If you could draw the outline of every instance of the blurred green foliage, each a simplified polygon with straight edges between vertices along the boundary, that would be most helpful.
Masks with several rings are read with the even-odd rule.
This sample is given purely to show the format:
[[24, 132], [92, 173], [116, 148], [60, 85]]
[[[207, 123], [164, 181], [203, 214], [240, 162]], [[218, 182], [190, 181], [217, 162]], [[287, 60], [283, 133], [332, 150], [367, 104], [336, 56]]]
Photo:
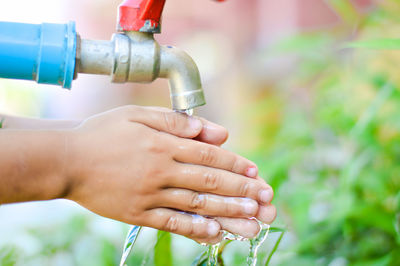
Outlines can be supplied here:
[[253, 140], [254, 151], [250, 155], [258, 164], [267, 181], [274, 187], [276, 194], [275, 203], [280, 214], [277, 222], [287, 225], [294, 241], [278, 250], [276, 261], [280, 265], [327, 265], [334, 262], [344, 265], [400, 265], [400, 237], [399, 233], [400, 195], [400, 82], [398, 71], [400, 60], [400, 51], [381, 51], [350, 48], [399, 49], [398, 40], [390, 38], [393, 33], [399, 31], [398, 15], [400, 11], [400, 3], [396, 1], [380, 1], [376, 9], [364, 14], [357, 12], [342, 5], [344, 1], [327, 1], [339, 13], [347, 24], [341, 24], [331, 31], [315, 32], [293, 37], [277, 45], [268, 56], [292, 54], [296, 59], [295, 69], [289, 73], [285, 81], [263, 90], [253, 100], [251, 106], [246, 106], [245, 117], [254, 117], [249, 123], [251, 129], [248, 138]]
[[157, 266], [171, 266], [173, 265], [172, 252], [172, 248], [171, 243], [172, 241], [170, 233], [161, 231], [158, 231], [157, 236], [157, 242], [154, 249], [154, 264]]
[[7, 247], [0, 249], [0, 265], [5, 266], [11, 266], [16, 264], [18, 257], [18, 253], [15, 248], [11, 247]]

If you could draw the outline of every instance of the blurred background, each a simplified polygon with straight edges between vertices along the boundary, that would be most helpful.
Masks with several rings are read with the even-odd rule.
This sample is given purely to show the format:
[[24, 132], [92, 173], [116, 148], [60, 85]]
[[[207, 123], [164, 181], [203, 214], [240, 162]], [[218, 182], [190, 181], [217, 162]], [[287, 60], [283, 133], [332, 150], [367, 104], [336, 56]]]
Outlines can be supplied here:
[[[187, 51], [199, 65], [208, 104], [198, 109], [197, 114], [223, 125], [230, 131], [230, 138], [225, 147], [250, 158], [258, 164], [262, 175], [274, 188], [278, 217], [273, 226], [282, 229], [271, 233], [260, 250], [259, 265], [372, 265], [400, 265], [400, 79], [398, 73], [400, 52], [395, 50], [345, 49], [347, 42], [385, 38], [397, 38], [400, 31], [400, 5], [399, 1], [345, 0], [232, 0], [222, 3], [206, 0], [168, 0], [164, 13], [162, 34], [156, 37], [160, 43], [175, 45]], [[58, 201], [0, 206], [0, 265], [117, 265], [129, 226], [97, 216], [70, 201]], [[169, 106], [168, 84], [164, 79], [150, 84], [111, 85], [109, 77], [79, 75], [71, 91], [24, 81], [0, 80], [0, 113], [58, 119], [80, 119], [125, 104]], [[118, 0], [1, 0], [0, 5], [0, 20], [32, 23], [76, 21], [78, 31], [83, 38], [108, 40], [115, 31]], [[145, 229], [129, 260], [130, 265], [188, 265], [206, 248], [179, 236], [160, 238], [155, 230]], [[226, 265], [245, 265], [248, 243], [229, 243], [222, 254]]]

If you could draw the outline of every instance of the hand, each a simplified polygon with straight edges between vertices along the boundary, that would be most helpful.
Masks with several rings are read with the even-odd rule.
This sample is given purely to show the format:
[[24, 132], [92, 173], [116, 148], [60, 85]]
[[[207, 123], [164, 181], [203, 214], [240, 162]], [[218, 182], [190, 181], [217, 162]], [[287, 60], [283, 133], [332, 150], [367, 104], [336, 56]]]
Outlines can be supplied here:
[[[55, 130], [73, 128], [79, 125], [83, 121], [75, 120], [60, 120], [38, 119], [1, 115], [3, 122], [3, 128], [10, 130]], [[249, 238], [254, 237], [259, 230], [258, 223], [253, 220], [237, 218], [217, 217], [213, 217], [220, 223], [221, 229]], [[203, 142], [219, 146], [223, 144], [228, 138], [228, 131], [223, 127], [199, 117], [203, 125], [203, 129], [200, 132], [194, 139]], [[269, 205], [265, 206], [261, 205], [258, 207], [260, 208], [258, 217], [264, 217], [263, 221], [273, 221], [276, 215], [276, 211], [273, 205]], [[22, 201], [29, 196], [28, 190], [23, 193], [18, 195], [13, 194], [15, 201]], [[169, 109], [160, 107], [149, 107], [145, 109], [163, 112], [173, 112]], [[63, 191], [62, 184], [55, 185], [54, 182], [51, 186], [55, 191], [53, 195], [57, 194], [57, 191]], [[44, 199], [47, 197], [36, 197], [36, 200]], [[51, 190], [43, 188], [40, 190], [49, 192]], [[249, 177], [255, 176], [254, 174], [248, 173]], [[33, 135], [31, 131], [29, 137], [30, 139]], [[34, 143], [42, 143], [39, 141], [35, 140]], [[197, 242], [204, 242], [200, 238]], [[29, 188], [26, 182], [24, 187]], [[27, 139], [26, 133], [23, 139]], [[15, 136], [15, 132], [11, 135]], [[45, 138], [49, 139], [49, 135]], [[42, 177], [47, 175], [41, 175]]]
[[[212, 217], [221, 225], [221, 229], [246, 238], [252, 238], [256, 236], [260, 229], [259, 224], [253, 219], [234, 218], [226, 217]], [[199, 141], [213, 145], [220, 146], [225, 143], [228, 138], [228, 131], [223, 127], [200, 117], [195, 117], [202, 121], [203, 127], [199, 135], [194, 138]], [[261, 221], [268, 224], [272, 223], [276, 217], [276, 208], [271, 203], [264, 205], [259, 205], [259, 211], [256, 217]], [[150, 107], [150, 109], [162, 112], [174, 112], [167, 108], [159, 107]], [[255, 173], [257, 173], [256, 167], [251, 174], [251, 172], [246, 173], [247, 177], [254, 178]], [[220, 235], [212, 240], [217, 243], [220, 239]], [[202, 243], [207, 242], [202, 239], [196, 239], [197, 242]], [[259, 176], [257, 178], [262, 180]]]
[[211, 219], [197, 219], [180, 211], [189, 212], [207, 216], [242, 218], [249, 218], [255, 216], [261, 220], [271, 219], [275, 211], [273, 207], [266, 207], [268, 215], [264, 214], [262, 205], [269, 204], [272, 198], [272, 190], [264, 181], [243, 176], [257, 168], [253, 163], [239, 156], [212, 145], [191, 140], [191, 138], [201, 137], [202, 123], [197, 119], [175, 113], [158, 111], [153, 109], [128, 106], [95, 116], [85, 121], [77, 128], [67, 133], [65, 163], [66, 174], [71, 182], [67, 198], [74, 200], [89, 209], [103, 216], [133, 224], [147, 226], [183, 235], [204, 242], [218, 242], [220, 235], [220, 224]]

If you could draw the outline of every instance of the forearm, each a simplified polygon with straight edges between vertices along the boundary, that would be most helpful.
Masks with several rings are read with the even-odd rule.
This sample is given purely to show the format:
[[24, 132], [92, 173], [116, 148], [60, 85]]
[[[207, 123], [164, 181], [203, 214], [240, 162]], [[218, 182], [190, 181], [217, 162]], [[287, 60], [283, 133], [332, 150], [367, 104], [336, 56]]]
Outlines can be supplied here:
[[0, 203], [7, 203], [53, 199], [61, 197], [68, 191], [68, 183], [64, 176], [64, 163], [63, 159], [65, 151], [66, 133], [61, 131], [44, 131], [0, 130]]
[[64, 129], [73, 128], [79, 125], [81, 121], [79, 120], [62, 120], [44, 119], [40, 119], [21, 117], [5, 115], [0, 115], [0, 120], [2, 120], [2, 129], [40, 129], [44, 130], [59, 129]]

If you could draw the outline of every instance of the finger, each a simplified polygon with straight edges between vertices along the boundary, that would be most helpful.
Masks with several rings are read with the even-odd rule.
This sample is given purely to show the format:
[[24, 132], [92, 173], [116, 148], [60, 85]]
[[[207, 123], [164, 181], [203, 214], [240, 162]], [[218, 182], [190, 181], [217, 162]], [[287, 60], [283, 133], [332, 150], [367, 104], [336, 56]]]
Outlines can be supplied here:
[[178, 140], [178, 145], [174, 151], [174, 159], [179, 162], [206, 166], [225, 170], [250, 177], [254, 178], [257, 177], [258, 172], [257, 167], [254, 163], [236, 154], [213, 145], [208, 144], [199, 142], [195, 142], [185, 139]]
[[193, 238], [193, 240], [200, 244], [205, 245], [211, 245], [216, 244], [222, 241], [223, 239], [223, 232], [220, 232], [217, 237], [209, 238], [202, 238], [204, 239], [197, 238]]
[[215, 217], [214, 219], [218, 222], [220, 223], [222, 229], [227, 231], [233, 234], [239, 235], [245, 238], [252, 238], [256, 236], [260, 230], [260, 226], [259, 226], [258, 222], [252, 219], [233, 218], [219, 217]]
[[258, 212], [259, 205], [256, 201], [247, 198], [231, 197], [226, 197], [205, 193], [198, 193], [190, 190], [182, 189], [174, 189], [170, 188], [162, 191], [159, 197], [159, 202], [162, 202], [158, 207], [172, 208], [201, 215], [211, 216], [234, 217], [240, 217], [247, 218], [254, 217]]
[[[220, 229], [220, 231], [217, 236], [205, 238], [191, 238], [195, 241], [200, 244], [205, 245], [211, 245], [216, 244], [222, 241], [223, 239], [223, 233]], [[187, 214], [193, 217], [193, 219], [202, 221], [200, 220], [207, 219], [203, 216], [202, 216], [195, 214]], [[214, 220], [215, 222], [215, 219]]]
[[[226, 142], [226, 141], [228, 137], [228, 131], [223, 127], [217, 124], [211, 122], [203, 118], [199, 117], [194, 117], [201, 121], [203, 125], [203, 127], [200, 133], [195, 139], [199, 141], [219, 146]], [[145, 107], [148, 109], [161, 112], [175, 112], [170, 109], [162, 107]]]
[[277, 215], [277, 211], [274, 205], [270, 204], [267, 205], [258, 207], [260, 208], [256, 216], [256, 218], [262, 222], [267, 224], [271, 224], [275, 219]]
[[195, 165], [186, 164], [177, 167], [179, 168], [174, 172], [177, 173], [165, 182], [164, 187], [189, 189], [193, 191], [204, 192], [225, 196], [240, 197], [250, 198], [263, 204], [267, 204], [272, 200], [273, 192], [271, 187], [263, 181], [250, 178], [223, 170]]
[[156, 130], [168, 133], [179, 137], [186, 138], [194, 138], [198, 136], [202, 130], [203, 126], [202, 122], [198, 119], [178, 112], [164, 111], [163, 109], [159, 109], [150, 107], [126, 106], [125, 108], [128, 119], [133, 122], [141, 123]]
[[208, 219], [200, 216], [194, 216], [169, 209], [163, 208], [157, 208], [146, 211], [144, 216], [144, 220], [148, 226], [161, 230], [185, 236], [194, 239], [211, 239], [216, 237], [220, 234], [220, 224], [212, 219]]
[[200, 133], [195, 139], [202, 142], [214, 145], [219, 146], [226, 142], [228, 138], [228, 131], [223, 127], [217, 124], [211, 122], [203, 118], [197, 117], [201, 121], [203, 125], [203, 129]]
[[[272, 188], [268, 191], [269, 192], [265, 194], [264, 197], [270, 199], [269, 201], [264, 201], [264, 203], [268, 203], [267, 204], [271, 202], [273, 200], [274, 196], [274, 189], [273, 191], [272, 187], [269, 188]], [[267, 181], [265, 179], [260, 177], [261, 176], [257, 176], [256, 179], [263, 183]]]

